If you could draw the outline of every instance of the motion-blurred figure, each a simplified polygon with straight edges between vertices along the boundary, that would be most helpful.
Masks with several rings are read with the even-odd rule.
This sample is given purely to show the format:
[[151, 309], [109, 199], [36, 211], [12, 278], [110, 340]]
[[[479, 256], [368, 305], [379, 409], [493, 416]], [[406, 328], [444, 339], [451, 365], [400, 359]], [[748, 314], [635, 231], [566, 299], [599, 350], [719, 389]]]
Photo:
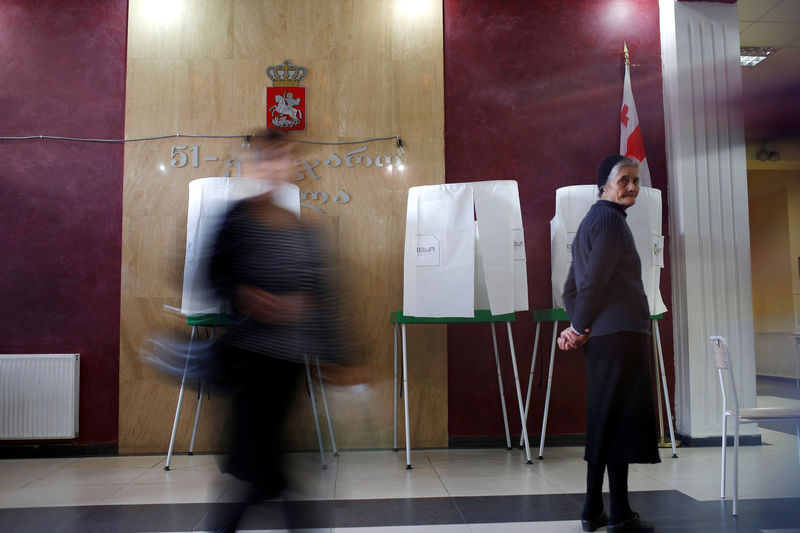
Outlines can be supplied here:
[[[294, 214], [276, 205], [270, 192], [240, 201], [232, 206], [220, 228], [210, 260], [209, 271], [211, 285], [230, 303], [236, 322], [215, 345], [214, 380], [231, 394], [233, 409], [230, 450], [227, 471], [243, 483], [238, 501], [216, 517], [214, 526], [221, 532], [234, 532], [249, 505], [281, 496], [287, 484], [281, 461], [282, 429], [305, 357], [317, 357], [323, 362], [334, 362], [339, 353], [330, 297], [330, 274], [317, 232]], [[290, 179], [294, 144], [281, 131], [269, 130], [252, 138], [252, 149], [244, 163], [244, 176], [268, 181], [279, 187]]]

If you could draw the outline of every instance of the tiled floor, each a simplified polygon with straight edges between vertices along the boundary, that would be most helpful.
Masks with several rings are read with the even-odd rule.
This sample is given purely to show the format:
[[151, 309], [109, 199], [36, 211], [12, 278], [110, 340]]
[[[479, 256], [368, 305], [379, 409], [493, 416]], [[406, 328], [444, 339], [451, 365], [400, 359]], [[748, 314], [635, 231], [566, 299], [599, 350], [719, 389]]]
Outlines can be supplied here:
[[[553, 447], [545, 449], [545, 459], [527, 466], [523, 452], [491, 449], [413, 450], [411, 471], [405, 469], [405, 452], [379, 451], [341, 452], [338, 457], [328, 456], [328, 469], [321, 469], [319, 453], [292, 453], [286, 460], [294, 485], [287, 502], [265, 502], [250, 511], [242, 527], [249, 531], [280, 531], [284, 526], [283, 515], [286, 508], [301, 518], [310, 531], [404, 533], [579, 532], [585, 473], [581, 447]], [[182, 532], [207, 530], [207, 513], [233, 499], [237, 482], [219, 472], [216, 455], [173, 456], [172, 471], [164, 471], [164, 455], [13, 460], [0, 460], [0, 532]], [[794, 427], [784, 425], [762, 430], [763, 445], [743, 447], [740, 452], [740, 508], [737, 520], [730, 516], [730, 503], [719, 500], [719, 448], [682, 447], [674, 460], [669, 449], [663, 449], [661, 465], [632, 465], [629, 481], [632, 506], [646, 518], [655, 522], [659, 531], [800, 533], [800, 467]], [[786, 393], [770, 390], [771, 396], [759, 396], [759, 405], [782, 405], [800, 401], [798, 394], [784, 387]]]

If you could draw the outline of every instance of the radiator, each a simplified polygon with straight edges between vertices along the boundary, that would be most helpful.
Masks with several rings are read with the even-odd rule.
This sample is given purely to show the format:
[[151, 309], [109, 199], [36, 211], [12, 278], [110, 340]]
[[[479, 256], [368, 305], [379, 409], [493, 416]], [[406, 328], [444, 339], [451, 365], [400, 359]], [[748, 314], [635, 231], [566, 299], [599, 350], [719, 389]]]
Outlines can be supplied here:
[[80, 354], [0, 354], [0, 439], [72, 439], [78, 435], [79, 366]]

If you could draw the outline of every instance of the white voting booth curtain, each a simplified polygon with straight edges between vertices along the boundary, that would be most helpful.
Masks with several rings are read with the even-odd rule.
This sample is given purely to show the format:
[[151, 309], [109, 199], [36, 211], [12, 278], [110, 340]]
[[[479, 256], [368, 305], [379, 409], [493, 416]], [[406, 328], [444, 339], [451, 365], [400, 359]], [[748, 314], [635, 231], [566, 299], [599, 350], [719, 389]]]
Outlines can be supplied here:
[[404, 294], [403, 311], [406, 315], [424, 317], [473, 317], [475, 309], [488, 309], [495, 315], [528, 310], [524, 238], [518, 190], [515, 180], [466, 183], [454, 183], [413, 187], [409, 189], [404, 260]]
[[[218, 313], [225, 312], [221, 302], [207, 284], [207, 264], [218, 228], [227, 212], [234, 202], [268, 192], [277, 188], [275, 184], [253, 178], [217, 177], [208, 177], [191, 181], [189, 185], [189, 201], [187, 221], [186, 251], [183, 284], [181, 313], [188, 315], [206, 313]], [[274, 203], [285, 209], [300, 215], [299, 187], [293, 184], [281, 184], [273, 194]]]
[[[663, 267], [663, 250], [664, 238], [661, 231], [662, 209], [660, 190], [648, 187], [641, 187], [636, 203], [626, 210], [628, 224], [631, 229], [642, 266], [642, 279], [645, 292], [647, 296], [651, 315], [661, 314], [667, 310], [660, 293], [660, 272]], [[556, 212], [551, 222], [551, 269], [553, 308], [563, 308], [562, 292], [572, 260], [571, 245], [580, 223], [590, 208], [598, 199], [596, 185], [581, 185], [558, 188], [556, 192]]]

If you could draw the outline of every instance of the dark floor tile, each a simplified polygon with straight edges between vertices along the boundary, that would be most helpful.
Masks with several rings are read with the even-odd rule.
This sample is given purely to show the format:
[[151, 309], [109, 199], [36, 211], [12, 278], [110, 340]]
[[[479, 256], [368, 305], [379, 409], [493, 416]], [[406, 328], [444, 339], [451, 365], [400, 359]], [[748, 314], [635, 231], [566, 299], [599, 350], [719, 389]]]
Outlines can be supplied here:
[[756, 376], [757, 395], [773, 396], [777, 397], [800, 400], [800, 388], [798, 388], [796, 380], [784, 378], [777, 378], [766, 376]]
[[241, 529], [274, 529], [329, 528], [334, 521], [334, 510], [335, 502], [327, 500], [314, 501], [267, 502], [249, 507], [240, 525]]
[[732, 502], [719, 500], [699, 502], [677, 491], [650, 491], [631, 493], [630, 499], [632, 507], [646, 520], [654, 522], [659, 533], [686, 532], [709, 533], [735, 532], [740, 533], [758, 533], [765, 529], [783, 529], [800, 527], [800, 498], [739, 500], [739, 518], [732, 517]]
[[467, 523], [484, 523], [538, 521], [573, 520], [579, 519], [583, 504], [583, 495], [573, 494], [552, 494], [548, 495], [526, 495], [454, 498], [455, 503]]
[[[523, 522], [574, 520], [579, 518], [583, 500], [583, 494], [553, 494], [549, 495], [534, 495], [440, 498], [280, 502], [266, 502], [250, 507], [240, 526], [245, 529], [283, 529], [289, 525], [296, 528], [357, 527]], [[226, 504], [166, 504], [162, 505], [133, 505], [0, 509], [0, 530], [4, 533], [130, 533], [144, 531], [176, 531], [213, 530], [212, 518], [228, 508]], [[800, 498], [739, 500], [739, 518], [731, 517], [731, 501], [699, 502], [677, 491], [648, 491], [630, 493], [631, 506], [645, 519], [656, 523], [658, 533], [758, 533], [764, 529], [786, 529], [800, 527]]]
[[181, 531], [192, 530], [201, 520], [208, 510], [208, 504], [177, 504], [175, 505], [129, 505], [95, 506], [87, 507], [87, 511], [81, 518], [86, 527], [76, 531], [91, 533], [132, 533], [144, 531]]
[[30, 533], [35, 532], [70, 533], [79, 529], [84, 522], [81, 517], [85, 512], [84, 507], [58, 507], [56, 508], [38, 508], [0, 509], [0, 530], [4, 533]]
[[335, 502], [334, 520], [332, 527], [362, 527], [392, 525], [456, 524], [464, 522], [455, 505], [452, 498], [434, 498], [393, 499], [371, 500], [339, 500]]

